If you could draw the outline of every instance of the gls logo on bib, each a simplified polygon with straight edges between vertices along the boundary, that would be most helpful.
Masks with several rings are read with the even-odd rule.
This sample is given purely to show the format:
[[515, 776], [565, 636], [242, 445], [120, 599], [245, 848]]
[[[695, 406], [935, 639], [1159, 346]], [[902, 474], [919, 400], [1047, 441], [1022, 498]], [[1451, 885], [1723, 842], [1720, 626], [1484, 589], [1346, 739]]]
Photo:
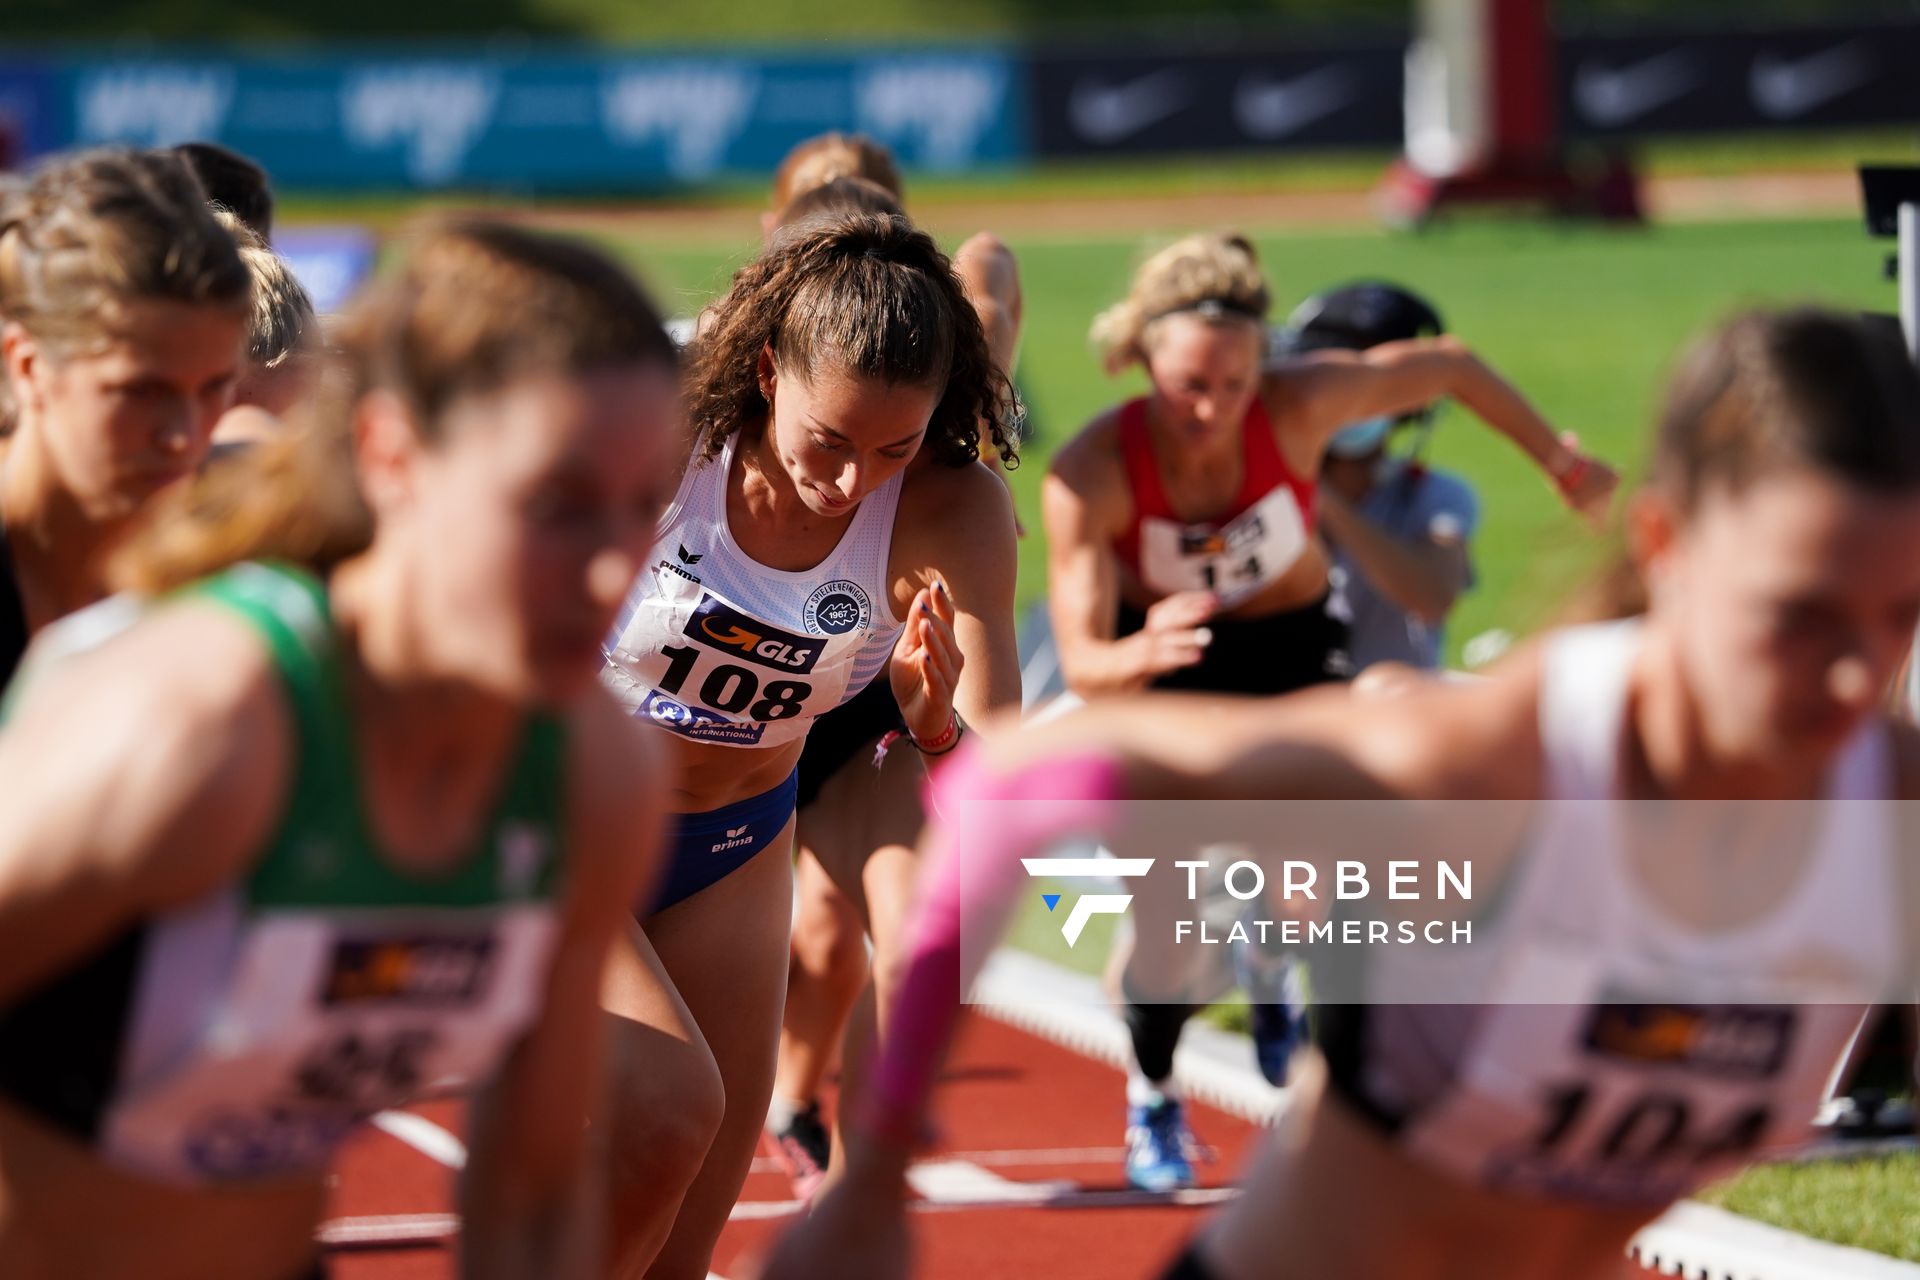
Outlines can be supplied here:
[[784, 672], [807, 673], [812, 671], [822, 647], [819, 641], [782, 631], [739, 611], [708, 594], [699, 603], [683, 627], [683, 633], [702, 643], [759, 665]]

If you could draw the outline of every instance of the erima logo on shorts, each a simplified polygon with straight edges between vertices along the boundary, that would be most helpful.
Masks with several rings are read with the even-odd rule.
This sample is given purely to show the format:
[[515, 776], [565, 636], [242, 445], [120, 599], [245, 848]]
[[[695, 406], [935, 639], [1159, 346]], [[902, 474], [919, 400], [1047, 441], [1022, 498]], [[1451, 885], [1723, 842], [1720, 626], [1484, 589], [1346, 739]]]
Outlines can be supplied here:
[[[1042, 879], [1093, 880], [1143, 877], [1152, 869], [1153, 858], [1023, 858], [1022, 862], [1029, 876]], [[1086, 894], [1076, 900], [1062, 925], [1062, 933], [1070, 948], [1076, 944], [1084, 929], [1094, 915], [1123, 914], [1132, 901], [1132, 894]], [[1062, 897], [1058, 893], [1041, 895], [1049, 912], [1055, 911]]]
[[704, 644], [756, 664], [779, 671], [799, 674], [812, 672], [822, 646], [817, 639], [792, 634], [771, 626], [736, 609], [712, 595], [705, 595], [688, 619], [682, 632]]
[[750, 845], [755, 841], [749, 833], [749, 826], [726, 829], [727, 840], [711, 845], [711, 853], [721, 853], [733, 849]]

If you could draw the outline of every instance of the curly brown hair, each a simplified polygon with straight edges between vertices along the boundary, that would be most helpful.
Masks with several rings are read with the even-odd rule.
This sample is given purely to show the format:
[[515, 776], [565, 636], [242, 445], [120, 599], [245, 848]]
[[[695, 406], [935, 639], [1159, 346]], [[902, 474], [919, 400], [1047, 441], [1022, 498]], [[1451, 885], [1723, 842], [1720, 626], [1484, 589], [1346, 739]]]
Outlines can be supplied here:
[[780, 369], [810, 379], [825, 369], [892, 384], [941, 388], [941, 395], [928, 426], [926, 446], [943, 465], [958, 467], [977, 461], [983, 426], [1009, 466], [1016, 460], [1017, 441], [1011, 420], [1017, 404], [1010, 382], [995, 368], [977, 315], [949, 262], [930, 238], [902, 216], [850, 212], [808, 221], [780, 232], [754, 261], [740, 271], [692, 350], [687, 378], [687, 419], [704, 457], [718, 456], [727, 438], [744, 426], [764, 421], [769, 408], [756, 375], [761, 352], [770, 348]]

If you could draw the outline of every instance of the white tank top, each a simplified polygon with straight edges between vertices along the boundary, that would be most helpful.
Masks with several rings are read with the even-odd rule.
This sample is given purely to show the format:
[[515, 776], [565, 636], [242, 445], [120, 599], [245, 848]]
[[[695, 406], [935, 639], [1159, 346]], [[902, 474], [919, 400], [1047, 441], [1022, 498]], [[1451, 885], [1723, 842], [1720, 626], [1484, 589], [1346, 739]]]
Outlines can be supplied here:
[[1617, 823], [1625, 818], [1617, 774], [1629, 671], [1642, 634], [1637, 622], [1562, 631], [1547, 642], [1539, 718], [1550, 799], [1493, 919], [1477, 923], [1472, 946], [1393, 952], [1376, 997], [1389, 1003], [1439, 988], [1485, 1004], [1367, 1009], [1359, 1078], [1340, 1083], [1377, 1116], [1389, 1116], [1409, 1150], [1464, 1179], [1505, 1189], [1622, 1203], [1665, 1203], [1770, 1151], [1802, 1144], [1868, 1004], [1903, 986], [1902, 897], [1892, 834], [1890, 749], [1884, 725], [1871, 721], [1846, 744], [1833, 766], [1824, 798], [1820, 811], [1818, 838], [1791, 892], [1769, 915], [1722, 931], [1706, 932], [1677, 921], [1636, 886]]
[[603, 682], [634, 715], [696, 741], [743, 747], [778, 747], [803, 739], [812, 720], [848, 700], [883, 669], [902, 625], [893, 619], [887, 572], [902, 472], [860, 502], [838, 544], [819, 565], [798, 572], [770, 568], [746, 556], [731, 533], [726, 514], [727, 479], [734, 459], [736, 432], [716, 459], [695, 459], [662, 521], [648, 567], [633, 584], [605, 648]]

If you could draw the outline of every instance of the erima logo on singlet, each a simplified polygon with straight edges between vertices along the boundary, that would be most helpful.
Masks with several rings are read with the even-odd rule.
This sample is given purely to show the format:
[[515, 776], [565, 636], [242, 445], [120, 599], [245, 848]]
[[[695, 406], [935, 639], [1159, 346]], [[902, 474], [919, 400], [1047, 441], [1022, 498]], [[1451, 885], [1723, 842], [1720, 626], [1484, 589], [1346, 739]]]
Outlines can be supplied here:
[[321, 1000], [328, 1005], [364, 1002], [423, 1004], [470, 1003], [482, 994], [491, 970], [496, 941], [491, 932], [475, 935], [369, 939], [343, 938], [335, 941]]
[[812, 672], [822, 645], [816, 640], [782, 631], [735, 609], [709, 594], [704, 597], [688, 619], [683, 629], [684, 633], [706, 645], [774, 670], [799, 674]]
[[671, 573], [689, 582], [696, 584], [702, 583], [700, 577], [679, 564], [664, 559], [656, 565], [656, 573]]

